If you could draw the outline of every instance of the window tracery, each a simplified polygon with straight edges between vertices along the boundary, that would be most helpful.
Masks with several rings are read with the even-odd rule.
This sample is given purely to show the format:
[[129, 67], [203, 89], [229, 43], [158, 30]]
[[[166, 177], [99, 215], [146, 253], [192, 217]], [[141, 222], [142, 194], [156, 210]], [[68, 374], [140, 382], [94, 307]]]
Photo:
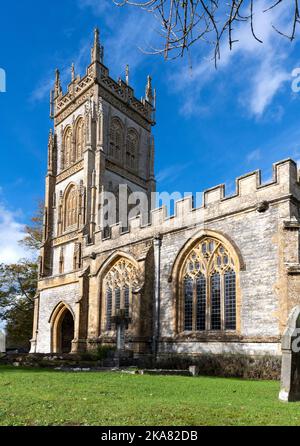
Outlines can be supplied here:
[[67, 193], [66, 193], [64, 206], [65, 210], [64, 221], [64, 229], [66, 230], [71, 228], [77, 225], [78, 221], [78, 194], [75, 185], [72, 185], [69, 189]]
[[183, 294], [182, 298], [183, 304], [182, 330], [187, 331], [224, 330], [236, 330], [236, 266], [230, 253], [224, 245], [216, 239], [210, 238], [203, 239], [191, 250], [183, 265], [182, 286]]
[[127, 133], [126, 150], [126, 167], [136, 171], [137, 167], [138, 152], [139, 138], [137, 132], [133, 129], [129, 129]]
[[68, 127], [65, 132], [63, 140], [63, 162], [62, 164], [64, 169], [68, 168], [72, 163], [72, 131], [71, 127]]
[[80, 118], [77, 123], [76, 128], [76, 143], [75, 141], [76, 147], [76, 161], [80, 160], [81, 159], [83, 155], [84, 145], [84, 122], [83, 118]]
[[104, 327], [106, 331], [112, 330], [112, 324], [111, 319], [120, 309], [124, 309], [127, 317], [130, 317], [132, 301], [132, 294], [134, 289], [138, 287], [138, 269], [127, 259], [121, 257], [108, 272], [104, 278], [103, 283], [103, 288], [105, 299], [105, 320]]
[[110, 135], [110, 140], [109, 155], [115, 160], [121, 162], [122, 160], [122, 154], [124, 143], [124, 133], [123, 126], [121, 122], [118, 118], [113, 118], [111, 122]]

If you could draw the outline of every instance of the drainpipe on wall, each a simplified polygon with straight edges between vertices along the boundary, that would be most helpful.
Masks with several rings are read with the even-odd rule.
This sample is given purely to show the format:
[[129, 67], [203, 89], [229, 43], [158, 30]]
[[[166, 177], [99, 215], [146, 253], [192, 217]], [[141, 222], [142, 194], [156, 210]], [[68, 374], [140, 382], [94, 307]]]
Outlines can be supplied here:
[[153, 344], [152, 348], [155, 359], [156, 359], [158, 351], [158, 347], [160, 334], [160, 285], [161, 263], [161, 253], [162, 237], [159, 233], [154, 239], [154, 274], [154, 300], [153, 323]]

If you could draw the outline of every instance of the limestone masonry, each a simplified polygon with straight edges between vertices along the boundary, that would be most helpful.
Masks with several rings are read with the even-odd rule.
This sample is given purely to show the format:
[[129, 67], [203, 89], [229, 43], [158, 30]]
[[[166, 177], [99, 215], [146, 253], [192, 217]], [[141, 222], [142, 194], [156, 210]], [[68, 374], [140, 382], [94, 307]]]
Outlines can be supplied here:
[[[76, 76], [74, 66], [71, 72], [72, 79], [65, 94], [62, 90], [58, 70], [51, 98], [51, 114], [54, 120], [54, 129], [49, 135], [43, 247], [41, 251], [38, 293], [35, 300], [35, 313], [31, 353], [48, 353], [81, 352], [116, 343], [115, 315], [124, 314], [130, 322], [125, 334], [125, 346], [137, 356], [146, 355], [221, 353], [243, 353], [249, 355], [281, 355], [281, 339], [292, 311], [300, 303], [299, 218], [300, 185], [296, 163], [289, 159], [273, 165], [273, 180], [262, 185], [259, 170], [236, 179], [236, 193], [225, 197], [223, 185], [204, 191], [202, 207], [194, 208], [191, 197], [176, 202], [174, 216], [168, 218], [165, 207], [155, 209], [153, 204], [127, 221], [108, 226], [103, 224], [106, 204], [100, 195], [109, 191], [117, 200], [115, 215], [118, 222], [123, 200], [119, 203], [119, 185], [125, 185], [129, 195], [136, 193], [150, 202], [156, 187], [154, 168], [154, 141], [150, 130], [155, 123], [155, 93], [148, 77], [145, 99], [137, 100], [129, 83], [129, 73], [127, 69], [126, 81], [111, 79], [103, 61], [103, 48], [100, 43], [99, 31], [95, 30], [90, 64], [84, 77]], [[128, 210], [133, 209], [133, 203], [129, 202]]]

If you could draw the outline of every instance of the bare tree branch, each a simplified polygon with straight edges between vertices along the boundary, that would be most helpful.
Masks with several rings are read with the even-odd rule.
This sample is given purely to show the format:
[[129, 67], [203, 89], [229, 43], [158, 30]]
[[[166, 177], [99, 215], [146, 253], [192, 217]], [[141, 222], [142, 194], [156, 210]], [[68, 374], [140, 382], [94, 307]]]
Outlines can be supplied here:
[[[215, 63], [220, 59], [220, 53], [221, 43], [226, 34], [230, 51], [238, 40], [235, 36], [236, 25], [242, 22], [248, 23], [253, 38], [260, 43], [264, 43], [255, 31], [255, 25], [256, 9], [259, 3], [252, 0], [229, 0], [225, 2], [218, 0], [146, 0], [142, 1], [126, 0], [112, 0], [119, 7], [130, 6], [138, 7], [153, 14], [160, 22], [160, 35], [164, 42], [162, 47], [153, 49], [147, 54], [163, 54], [165, 59], [169, 60], [184, 56], [195, 43], [199, 41], [212, 45]], [[272, 24], [273, 29], [280, 35], [292, 41], [296, 38], [297, 26], [300, 22], [299, 7], [299, 0], [290, 0], [286, 7], [290, 13], [292, 26], [289, 34], [284, 33]], [[272, 5], [260, 12], [266, 13], [283, 4], [283, 0], [275, 0]]]

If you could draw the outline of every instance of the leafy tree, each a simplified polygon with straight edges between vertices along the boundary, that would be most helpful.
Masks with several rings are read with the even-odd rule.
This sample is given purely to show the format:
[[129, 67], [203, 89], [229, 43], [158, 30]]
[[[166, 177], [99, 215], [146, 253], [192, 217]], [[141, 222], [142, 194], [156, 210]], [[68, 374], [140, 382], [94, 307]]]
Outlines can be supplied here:
[[35, 214], [31, 220], [31, 225], [25, 226], [25, 231], [26, 235], [20, 242], [21, 245], [30, 250], [34, 252], [38, 252], [41, 247], [42, 243], [43, 233], [44, 205], [42, 201], [39, 201], [37, 209]]
[[24, 259], [15, 264], [0, 264], [0, 319], [6, 323], [7, 339], [8, 348], [23, 348], [27, 350], [30, 346], [29, 342], [32, 336], [34, 300], [37, 288], [38, 271], [37, 254], [42, 242], [43, 214], [43, 209], [42, 204], [38, 204], [38, 209], [32, 220], [32, 224], [25, 227], [25, 237], [20, 242], [31, 254], [29, 259]]
[[32, 336], [33, 313], [34, 303], [34, 298], [36, 293], [37, 279], [37, 263], [26, 260], [21, 260], [18, 264], [0, 265], [0, 317], [6, 324], [8, 347], [22, 347], [26, 349], [29, 347], [29, 341]]
[[280, 15], [285, 14], [290, 20], [288, 32], [284, 32], [272, 23], [274, 30], [291, 41], [295, 40], [297, 26], [300, 22], [299, 0], [292, 0], [288, 2], [281, 0], [258, 1], [250, 0], [205, 0], [112, 0], [116, 5], [121, 6], [131, 5], [149, 11], [159, 22], [159, 33], [162, 38], [163, 44], [161, 48], [151, 51], [156, 54], [163, 54], [166, 59], [183, 56], [195, 43], [209, 45], [213, 48], [215, 63], [220, 57], [220, 44], [225, 40], [231, 50], [234, 43], [238, 42], [238, 29], [241, 24], [247, 24], [254, 39], [262, 43], [255, 30], [256, 16], [261, 13], [267, 14], [274, 9], [281, 8]]

